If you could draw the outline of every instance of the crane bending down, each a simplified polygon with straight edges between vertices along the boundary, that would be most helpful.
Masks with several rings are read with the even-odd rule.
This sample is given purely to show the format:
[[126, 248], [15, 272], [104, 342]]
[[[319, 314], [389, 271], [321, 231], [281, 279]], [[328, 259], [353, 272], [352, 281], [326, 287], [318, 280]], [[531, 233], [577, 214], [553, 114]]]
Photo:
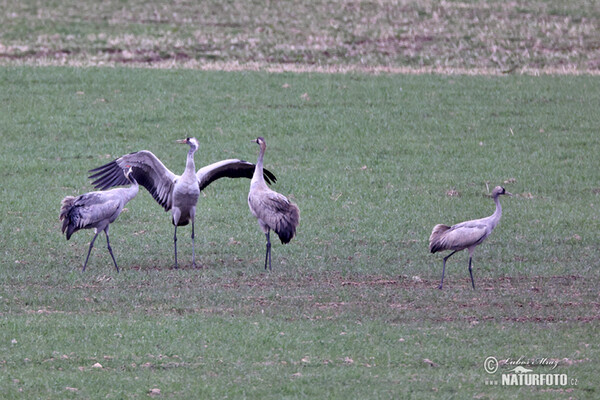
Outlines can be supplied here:
[[443, 268], [441, 281], [438, 288], [442, 290], [446, 262], [453, 254], [464, 249], [468, 249], [469, 253], [469, 271], [473, 289], [475, 289], [472, 271], [472, 257], [475, 247], [482, 243], [491, 233], [498, 223], [502, 214], [502, 208], [499, 201], [499, 195], [513, 195], [500, 186], [496, 186], [492, 192], [492, 196], [496, 205], [496, 209], [494, 213], [488, 217], [464, 222], [451, 226], [439, 224], [434, 227], [429, 239], [429, 248], [432, 254], [438, 251], [453, 250], [449, 255], [443, 258]]
[[[200, 192], [212, 182], [223, 177], [236, 178], [252, 178], [255, 168], [254, 164], [238, 159], [226, 159], [195, 170], [194, 155], [200, 145], [195, 137], [176, 141], [191, 146], [187, 155], [186, 168], [181, 176], [176, 175], [168, 169], [164, 165], [152, 152], [145, 150], [124, 155], [104, 165], [89, 171], [93, 173], [89, 178], [94, 179], [93, 186], [103, 189], [123, 184], [125, 180], [122, 170], [122, 165], [131, 165], [133, 169], [133, 176], [141, 185], [145, 187], [157, 202], [167, 211], [171, 210], [172, 222], [175, 227], [174, 239], [175, 268], [178, 268], [177, 255], [177, 227], [192, 224], [192, 265], [195, 266], [194, 229], [194, 223], [196, 207]], [[276, 181], [276, 177], [269, 171], [264, 170], [265, 178], [269, 183]]]
[[270, 230], [276, 231], [282, 243], [287, 244], [294, 236], [300, 219], [298, 207], [284, 196], [270, 189], [265, 183], [263, 175], [263, 162], [266, 145], [264, 138], [258, 137], [254, 142], [260, 145], [260, 150], [253, 177], [252, 177], [248, 199], [249, 207], [252, 213], [257, 219], [260, 226], [266, 236], [265, 271], [267, 268], [267, 260], [269, 269], [271, 271], [271, 253]]
[[82, 270], [84, 272], [94, 243], [98, 235], [101, 231], [105, 232], [107, 243], [107, 247], [114, 263], [115, 268], [119, 273], [119, 269], [111, 248], [109, 240], [109, 225], [116, 220], [126, 204], [138, 194], [139, 186], [132, 174], [132, 168], [129, 166], [124, 175], [127, 180], [132, 185], [126, 188], [117, 188], [107, 191], [101, 191], [91, 192], [75, 197], [71, 196], [67, 196], [62, 200], [59, 218], [62, 222], [62, 233], [66, 233], [66, 239], [69, 240], [73, 233], [81, 229], [87, 229], [94, 228], [95, 234], [89, 246], [89, 249]]

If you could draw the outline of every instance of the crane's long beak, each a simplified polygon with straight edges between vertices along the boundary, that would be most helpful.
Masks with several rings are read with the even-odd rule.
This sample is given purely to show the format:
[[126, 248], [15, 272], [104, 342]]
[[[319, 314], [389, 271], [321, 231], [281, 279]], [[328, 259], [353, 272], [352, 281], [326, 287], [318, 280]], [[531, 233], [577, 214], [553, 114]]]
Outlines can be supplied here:
[[504, 194], [509, 196], [513, 196], [513, 194], [509, 192], [505, 191], [505, 193]]
[[186, 144], [188, 143], [187, 139], [179, 139], [181, 140], [176, 140], [176, 142], [182, 144]]

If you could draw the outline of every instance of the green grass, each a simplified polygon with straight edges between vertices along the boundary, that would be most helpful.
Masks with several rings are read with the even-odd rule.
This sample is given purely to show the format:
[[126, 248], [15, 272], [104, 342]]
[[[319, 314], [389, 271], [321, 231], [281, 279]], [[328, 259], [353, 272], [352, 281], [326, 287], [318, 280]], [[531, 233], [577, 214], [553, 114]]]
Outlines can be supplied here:
[[[600, 81], [591, 77], [537, 77], [389, 76], [243, 73], [118, 69], [0, 68], [1, 195], [0, 334], [0, 387], [5, 398], [136, 398], [158, 387], [163, 397], [336, 398], [488, 398], [547, 397], [547, 388], [485, 386], [484, 358], [549, 358], [561, 360], [557, 370], [579, 380], [577, 385], [552, 389], [555, 396], [597, 398], [598, 344], [599, 181], [598, 177]], [[172, 228], [168, 216], [143, 189], [111, 227], [111, 244], [123, 272], [116, 274], [101, 235], [84, 274], [80, 272], [92, 231], [79, 231], [68, 243], [60, 233], [58, 215], [61, 198], [91, 190], [86, 171], [128, 152], [149, 149], [177, 174], [184, 169], [186, 148], [173, 141], [195, 135], [202, 145], [196, 156], [197, 167], [231, 156], [255, 161], [259, 148], [249, 140], [264, 135], [268, 145], [265, 163], [279, 178], [274, 188], [295, 200], [302, 213], [297, 235], [288, 246], [273, 241], [273, 272], [263, 271], [264, 237], [247, 207], [248, 180], [220, 180], [207, 188], [198, 205], [196, 250], [203, 269], [191, 269], [190, 228], [179, 229], [180, 270], [172, 270]], [[503, 185], [517, 196], [501, 199], [505, 215], [496, 230], [474, 254], [475, 292], [470, 287], [466, 252], [449, 259], [444, 291], [437, 290], [442, 256], [428, 254], [427, 239], [434, 225], [490, 215], [494, 208], [485, 186]]]

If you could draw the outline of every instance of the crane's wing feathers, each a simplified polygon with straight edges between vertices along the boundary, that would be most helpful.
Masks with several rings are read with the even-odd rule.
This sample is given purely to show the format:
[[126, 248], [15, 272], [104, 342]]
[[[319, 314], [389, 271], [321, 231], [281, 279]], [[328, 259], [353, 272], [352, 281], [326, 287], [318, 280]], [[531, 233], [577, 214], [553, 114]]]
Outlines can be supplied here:
[[90, 192], [78, 196], [73, 203], [74, 206], [83, 207], [89, 207], [107, 202], [108, 199], [102, 194], [107, 192]]
[[97, 188], [103, 190], [116, 186], [119, 186], [129, 184], [122, 170], [117, 164], [117, 160], [113, 160], [113, 161], [91, 170], [87, 172], [96, 172], [88, 177], [93, 180], [92, 185]]
[[282, 243], [287, 243], [293, 238], [300, 219], [299, 211], [298, 207], [284, 196], [272, 190], [261, 190], [250, 194], [248, 199], [251, 210], [255, 216], [270, 228], [277, 233]]
[[[206, 166], [199, 169], [196, 174], [200, 190], [202, 190], [215, 180], [225, 177], [232, 178], [246, 178], [251, 179], [253, 175], [255, 167], [255, 164], [239, 159], [226, 159]], [[266, 182], [270, 184], [276, 182], [276, 176], [270, 171], [264, 168], [264, 177]]]
[[482, 224], [467, 224], [463, 223], [451, 227], [441, 238], [441, 244], [444, 249], [449, 249], [453, 250], [462, 249], [481, 243], [488, 235], [488, 230], [486, 225]]
[[[127, 166], [131, 166], [133, 176], [140, 185], [146, 188], [156, 201], [166, 210], [170, 210], [172, 206], [172, 196], [174, 183], [178, 176], [173, 173], [150, 151], [145, 150], [125, 155], [97, 168], [90, 170], [93, 174], [88, 177], [93, 180], [92, 184], [98, 189], [105, 190], [113, 186], [128, 185], [128, 181], [124, 174], [124, 170]], [[227, 159], [206, 166], [198, 170], [196, 174], [200, 191], [216, 180], [224, 177], [233, 178], [246, 178], [251, 179], [255, 168], [255, 164], [237, 159]], [[270, 171], [264, 168], [264, 177], [266, 182], [270, 184], [276, 182], [276, 176]]]
[[97, 168], [91, 170], [88, 172], [95, 172], [88, 178], [95, 179], [92, 183], [95, 187], [104, 190], [111, 187], [121, 185], [126, 185], [130, 183], [125, 176], [123, 171], [128, 165], [132, 167], [132, 172], [133, 176], [139, 184], [146, 188], [156, 201], [166, 210], [172, 209], [172, 195], [174, 182], [177, 178], [151, 151], [144, 150], [125, 155]]
[[119, 208], [120, 202], [114, 199], [93, 203], [84, 203], [79, 206], [79, 211], [80, 219], [78, 228], [83, 228], [106, 219], [110, 219]]
[[91, 192], [77, 197], [69, 196], [64, 198], [61, 205], [60, 220], [63, 221], [61, 231], [66, 233], [67, 240], [69, 240], [72, 234], [78, 230], [96, 226], [99, 222], [106, 221], [112, 222], [118, 215], [119, 208], [121, 203], [118, 199], [114, 199], [108, 198], [97, 192]]

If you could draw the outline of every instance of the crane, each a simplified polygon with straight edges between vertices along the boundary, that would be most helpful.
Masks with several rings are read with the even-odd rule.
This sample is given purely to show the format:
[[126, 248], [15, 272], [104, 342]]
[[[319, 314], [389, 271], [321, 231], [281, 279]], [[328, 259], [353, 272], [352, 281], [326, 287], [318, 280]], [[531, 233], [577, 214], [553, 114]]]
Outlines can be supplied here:
[[137, 195], [139, 186], [132, 173], [132, 167], [126, 166], [126, 170], [123, 175], [131, 185], [125, 188], [117, 188], [106, 191], [96, 191], [83, 194], [76, 197], [72, 196], [67, 196], [62, 200], [59, 218], [62, 222], [62, 233], [66, 233], [66, 239], [69, 240], [73, 233], [81, 229], [89, 229], [94, 228], [95, 235], [90, 243], [88, 252], [81, 272], [85, 271], [93, 245], [98, 235], [101, 231], [105, 232], [107, 243], [107, 247], [114, 263], [115, 268], [119, 273], [119, 269], [111, 248], [109, 238], [109, 225], [114, 222], [122, 211], [125, 205]]
[[266, 185], [263, 174], [263, 162], [266, 145], [264, 138], [260, 137], [252, 141], [257, 143], [260, 147], [259, 155], [251, 182], [248, 198], [248, 202], [251, 213], [256, 217], [261, 228], [266, 236], [265, 271], [267, 268], [267, 260], [269, 269], [271, 271], [271, 253], [270, 230], [275, 231], [283, 244], [289, 243], [294, 236], [300, 219], [298, 206], [291, 202], [283, 195], [272, 190]]
[[[196, 207], [200, 192], [212, 182], [223, 177], [236, 178], [244, 177], [251, 178], [255, 169], [254, 164], [238, 159], [225, 159], [195, 170], [194, 155], [200, 146], [196, 138], [192, 137], [176, 141], [190, 146], [187, 156], [186, 166], [184, 172], [181, 176], [174, 174], [150, 151], [144, 150], [124, 155], [106, 164], [88, 171], [95, 187], [103, 189], [123, 184], [125, 180], [122, 170], [122, 165], [131, 165], [133, 169], [133, 176], [152, 196], [166, 211], [171, 211], [173, 224], [175, 228], [173, 237], [175, 260], [174, 268], [178, 268], [177, 253], [177, 227], [192, 224], [192, 265], [195, 266], [195, 230], [194, 223]], [[269, 183], [276, 181], [276, 177], [269, 171], [264, 170], [265, 178]]]
[[499, 195], [513, 195], [500, 186], [496, 186], [491, 193], [496, 206], [495, 212], [489, 217], [462, 222], [452, 226], [448, 226], [443, 224], [439, 224], [434, 227], [429, 239], [429, 249], [431, 253], [447, 250], [454, 250], [449, 255], [443, 258], [443, 268], [441, 281], [438, 288], [442, 290], [446, 262], [453, 254], [464, 249], [468, 249], [469, 253], [469, 271], [473, 289], [475, 289], [472, 271], [472, 256], [475, 248], [489, 236], [500, 220], [502, 213], [502, 208], [499, 201]]

